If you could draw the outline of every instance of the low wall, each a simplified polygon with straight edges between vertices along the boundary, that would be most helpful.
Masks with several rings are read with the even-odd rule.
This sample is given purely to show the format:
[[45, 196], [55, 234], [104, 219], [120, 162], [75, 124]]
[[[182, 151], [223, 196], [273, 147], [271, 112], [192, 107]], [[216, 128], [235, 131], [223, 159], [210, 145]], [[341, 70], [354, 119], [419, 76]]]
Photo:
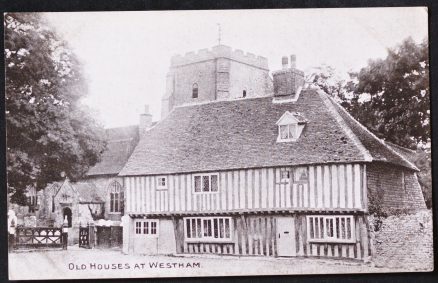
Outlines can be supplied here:
[[383, 218], [377, 219], [371, 216], [369, 218], [369, 223], [373, 225], [372, 237], [374, 245], [374, 251], [373, 262], [378, 267], [385, 267], [409, 270], [416, 270], [429, 271], [433, 270], [433, 227], [432, 214], [430, 210], [425, 210], [413, 214], [393, 215]]

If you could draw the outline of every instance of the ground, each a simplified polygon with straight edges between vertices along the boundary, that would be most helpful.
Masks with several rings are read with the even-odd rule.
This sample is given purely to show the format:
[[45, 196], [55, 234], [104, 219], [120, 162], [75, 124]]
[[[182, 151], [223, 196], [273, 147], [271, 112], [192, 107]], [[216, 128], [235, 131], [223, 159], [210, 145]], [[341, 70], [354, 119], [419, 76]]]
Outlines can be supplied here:
[[120, 250], [84, 249], [73, 246], [66, 250], [34, 251], [24, 251], [9, 253], [9, 277], [13, 280], [40, 279], [107, 278], [170, 277], [202, 276], [265, 275], [276, 274], [280, 275], [289, 274], [317, 274], [383, 272], [398, 272], [402, 270], [379, 268], [355, 261], [328, 259], [292, 258], [281, 258], [224, 256], [210, 255], [158, 256], [124, 255]]

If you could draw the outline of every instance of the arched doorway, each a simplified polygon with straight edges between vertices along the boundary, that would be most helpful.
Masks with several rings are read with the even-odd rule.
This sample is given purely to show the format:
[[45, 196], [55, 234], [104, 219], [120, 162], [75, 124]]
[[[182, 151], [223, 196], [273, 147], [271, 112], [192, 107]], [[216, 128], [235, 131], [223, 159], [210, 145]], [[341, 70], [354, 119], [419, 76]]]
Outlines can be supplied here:
[[68, 207], [67, 207], [63, 209], [63, 218], [64, 220], [67, 216], [68, 226], [68, 227], [72, 227], [72, 212], [70, 208]]

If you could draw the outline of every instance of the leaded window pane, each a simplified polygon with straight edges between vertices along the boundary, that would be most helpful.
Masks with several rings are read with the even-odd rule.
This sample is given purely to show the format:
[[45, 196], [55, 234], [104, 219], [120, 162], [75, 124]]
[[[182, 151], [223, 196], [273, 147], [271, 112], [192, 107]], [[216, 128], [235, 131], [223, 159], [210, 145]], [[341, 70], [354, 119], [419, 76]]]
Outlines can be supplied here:
[[293, 138], [296, 137], [296, 125], [294, 124], [290, 124], [289, 127], [289, 138]]
[[195, 185], [195, 192], [201, 192], [201, 176], [196, 176], [194, 177]]
[[211, 175], [211, 191], [213, 192], [217, 192], [218, 190], [218, 176], [216, 175]]
[[203, 176], [203, 190], [204, 192], [208, 192], [210, 190], [209, 187], [210, 176]]
[[279, 126], [280, 130], [280, 135], [281, 139], [288, 139], [288, 126], [286, 125], [281, 125]]

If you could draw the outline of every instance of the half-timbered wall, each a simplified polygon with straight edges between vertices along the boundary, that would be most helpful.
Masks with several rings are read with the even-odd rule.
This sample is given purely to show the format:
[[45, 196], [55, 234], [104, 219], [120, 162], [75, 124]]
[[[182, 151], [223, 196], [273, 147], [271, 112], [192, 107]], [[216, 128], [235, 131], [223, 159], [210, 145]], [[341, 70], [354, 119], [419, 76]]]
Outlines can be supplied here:
[[[247, 211], [255, 211], [275, 209], [315, 209], [334, 210], [338, 209], [353, 210], [365, 210], [367, 205], [366, 201], [366, 181], [365, 164], [342, 164], [340, 165], [327, 165], [299, 167], [304, 169], [307, 174], [306, 178], [298, 180], [293, 176], [297, 167], [251, 169], [217, 172], [217, 191], [203, 192], [194, 192], [194, 174], [184, 174], [152, 176], [125, 177], [127, 214], [140, 214], [170, 212], [218, 212], [242, 210]], [[158, 188], [157, 179], [164, 176], [167, 181], [166, 189]], [[288, 171], [290, 175], [289, 181], [284, 180], [284, 171]]]
[[[245, 255], [278, 256], [278, 240], [277, 236], [278, 232], [276, 216], [268, 216], [255, 215], [251, 216], [238, 216], [232, 217], [233, 225], [233, 236], [231, 241], [227, 242], [190, 242], [186, 240], [184, 233], [184, 218], [178, 218], [174, 219], [174, 223], [176, 239], [176, 249], [177, 253], [205, 253], [224, 254]], [[367, 230], [366, 220], [364, 216], [352, 216], [355, 236], [353, 234], [354, 241], [348, 242], [333, 242], [335, 241], [318, 242], [308, 239], [308, 233], [307, 216], [303, 214], [296, 214], [288, 216], [293, 219], [294, 227], [290, 227], [293, 232], [295, 240], [291, 256], [306, 256], [329, 257], [359, 259], [361, 260], [366, 259], [371, 255], [370, 239]]]

